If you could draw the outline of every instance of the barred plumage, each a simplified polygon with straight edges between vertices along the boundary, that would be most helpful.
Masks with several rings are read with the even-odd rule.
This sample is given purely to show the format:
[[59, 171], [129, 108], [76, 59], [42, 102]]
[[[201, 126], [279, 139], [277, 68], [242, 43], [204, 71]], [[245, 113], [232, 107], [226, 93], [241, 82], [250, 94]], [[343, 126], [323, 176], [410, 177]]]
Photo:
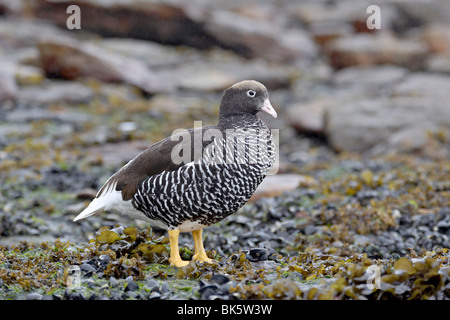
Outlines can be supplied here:
[[273, 165], [275, 160], [275, 145], [270, 130], [256, 115], [258, 111], [264, 111], [276, 117], [276, 113], [270, 104], [266, 87], [255, 81], [244, 81], [230, 87], [225, 91], [221, 102], [218, 125], [181, 131], [153, 145], [128, 163], [112, 176], [99, 191], [96, 197], [86, 209], [76, 217], [75, 221], [89, 216], [101, 210], [117, 212], [148, 221], [155, 225], [169, 230], [169, 238], [171, 242], [171, 263], [177, 266], [185, 265], [173, 247], [177, 247], [178, 232], [193, 231], [196, 251], [195, 259], [209, 262], [201, 241], [201, 228], [216, 223], [235, 212], [247, 202]]
[[[257, 159], [258, 154], [257, 145], [246, 145], [246, 149], [241, 158], [235, 155], [232, 163], [226, 163], [218, 164], [212, 161], [213, 157], [206, 148], [204, 156], [196, 163], [192, 162], [179, 168], [174, 171], [161, 173], [150, 177], [139, 186], [132, 202], [133, 206], [138, 210], [143, 212], [149, 219], [162, 221], [170, 229], [176, 229], [185, 221], [197, 222], [205, 226], [216, 223], [234, 212], [247, 202], [272, 166], [275, 158], [274, 145], [270, 135], [266, 135], [268, 140], [261, 142], [269, 147], [268, 152], [264, 153]], [[222, 139], [214, 143], [216, 149], [222, 147], [224, 155], [231, 151]], [[235, 145], [240, 142], [234, 142]]]

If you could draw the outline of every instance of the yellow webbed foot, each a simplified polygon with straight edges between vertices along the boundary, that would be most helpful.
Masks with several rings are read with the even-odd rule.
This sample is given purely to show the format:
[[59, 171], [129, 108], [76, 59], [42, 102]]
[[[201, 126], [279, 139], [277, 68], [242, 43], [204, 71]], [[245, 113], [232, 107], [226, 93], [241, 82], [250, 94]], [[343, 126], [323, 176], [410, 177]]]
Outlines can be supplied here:
[[198, 230], [192, 231], [193, 239], [194, 239], [195, 253], [193, 257], [194, 260], [201, 262], [214, 263], [214, 260], [207, 257], [206, 253], [203, 246], [202, 235], [202, 228]]
[[169, 259], [170, 265], [172, 266], [179, 267], [177, 268], [183, 267], [189, 264], [189, 261], [181, 260], [181, 259], [173, 261], [170, 257]]
[[189, 264], [189, 261], [183, 261], [180, 256], [179, 252], [178, 243], [179, 234], [179, 230], [169, 230], [168, 232], [169, 236], [170, 250], [170, 257], [169, 259], [170, 265], [177, 267], [183, 267]]
[[214, 263], [214, 260], [209, 258], [208, 258], [206, 254], [194, 254], [193, 259], [194, 260], [198, 261], [204, 263], [202, 262], [210, 263], [210, 264]]

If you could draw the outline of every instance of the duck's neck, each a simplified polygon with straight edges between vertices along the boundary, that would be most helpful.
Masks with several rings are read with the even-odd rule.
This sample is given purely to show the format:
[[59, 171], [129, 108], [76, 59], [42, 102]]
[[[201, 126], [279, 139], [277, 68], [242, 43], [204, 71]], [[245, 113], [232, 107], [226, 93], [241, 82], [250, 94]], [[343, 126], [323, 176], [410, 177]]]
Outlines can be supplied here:
[[221, 129], [234, 129], [243, 128], [241, 129], [250, 128], [259, 128], [266, 125], [262, 122], [256, 114], [244, 113], [244, 114], [219, 115], [219, 120], [218, 127]]

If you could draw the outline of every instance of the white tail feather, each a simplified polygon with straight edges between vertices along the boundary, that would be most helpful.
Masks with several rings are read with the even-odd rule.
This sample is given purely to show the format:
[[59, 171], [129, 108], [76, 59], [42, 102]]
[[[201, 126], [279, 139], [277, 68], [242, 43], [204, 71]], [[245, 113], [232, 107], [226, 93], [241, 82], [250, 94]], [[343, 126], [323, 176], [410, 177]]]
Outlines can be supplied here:
[[121, 191], [115, 191], [115, 185], [104, 192], [97, 198], [93, 199], [89, 206], [82, 211], [73, 221], [77, 221], [91, 216], [98, 212], [105, 211], [110, 211], [118, 213], [127, 215], [133, 218], [147, 220], [148, 222], [148, 218], [141, 212], [136, 210], [132, 205], [131, 200], [123, 201], [122, 195]]
[[74, 222], [79, 220], [84, 219], [96, 213], [104, 210], [105, 208], [105, 204], [102, 198], [96, 198], [89, 204], [90, 205], [86, 208], [73, 220]]
[[98, 212], [105, 211], [103, 210], [108, 210], [113, 207], [119, 202], [123, 202], [122, 201], [121, 191], [115, 191], [115, 185], [110, 189], [109, 189], [104, 192], [98, 197], [94, 198], [87, 208], [86, 208], [73, 220], [74, 222], [88, 217], [93, 215]]

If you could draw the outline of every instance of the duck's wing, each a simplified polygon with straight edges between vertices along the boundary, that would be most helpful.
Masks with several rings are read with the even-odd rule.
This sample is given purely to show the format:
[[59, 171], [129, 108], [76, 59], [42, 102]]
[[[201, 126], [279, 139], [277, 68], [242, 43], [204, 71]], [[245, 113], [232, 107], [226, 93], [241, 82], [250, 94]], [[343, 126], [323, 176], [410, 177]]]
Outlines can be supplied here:
[[[213, 140], [209, 140], [203, 141], [202, 136], [203, 132], [211, 127], [204, 127], [196, 129], [183, 130], [152, 145], [125, 165], [108, 179], [98, 192], [95, 199], [91, 202], [89, 206], [73, 220], [76, 221], [90, 216], [97, 212], [109, 209], [115, 205], [123, 204], [123, 202], [127, 202], [133, 198], [140, 184], [149, 177], [156, 175], [164, 171], [173, 171], [201, 157], [201, 153]], [[201, 143], [201, 148], [195, 147], [195, 143]], [[189, 154], [183, 154], [186, 150], [190, 150]]]

